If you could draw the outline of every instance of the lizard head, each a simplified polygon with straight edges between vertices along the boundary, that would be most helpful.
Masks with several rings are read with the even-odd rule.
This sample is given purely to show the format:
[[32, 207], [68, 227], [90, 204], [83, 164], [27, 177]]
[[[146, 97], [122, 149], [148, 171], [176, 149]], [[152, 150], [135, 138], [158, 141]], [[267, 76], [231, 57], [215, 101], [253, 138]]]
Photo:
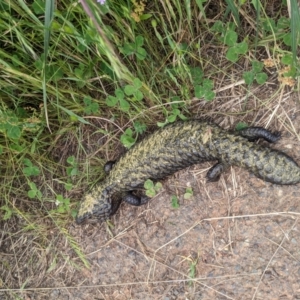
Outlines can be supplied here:
[[112, 208], [112, 199], [109, 191], [107, 188], [103, 188], [101, 185], [93, 188], [90, 192], [85, 195], [83, 200], [80, 206], [78, 213], [76, 217], [76, 223], [81, 224], [88, 219], [95, 218], [102, 222], [108, 219], [114, 212]]

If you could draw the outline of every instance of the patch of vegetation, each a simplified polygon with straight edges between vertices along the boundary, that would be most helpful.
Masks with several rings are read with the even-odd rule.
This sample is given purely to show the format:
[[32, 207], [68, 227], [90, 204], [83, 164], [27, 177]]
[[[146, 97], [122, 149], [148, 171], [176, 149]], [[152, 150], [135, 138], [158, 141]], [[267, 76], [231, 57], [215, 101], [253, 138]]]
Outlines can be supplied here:
[[185, 192], [184, 195], [184, 199], [191, 199], [189, 198], [193, 197], [193, 191], [191, 187], [187, 187]]
[[158, 182], [154, 184], [152, 180], [149, 179], [145, 181], [144, 186], [145, 190], [145, 194], [150, 197], [154, 197], [157, 193], [162, 188], [162, 184], [159, 182]]
[[178, 197], [174, 195], [172, 195], [171, 198], [171, 202], [172, 208], [179, 208], [180, 206], [178, 201]]

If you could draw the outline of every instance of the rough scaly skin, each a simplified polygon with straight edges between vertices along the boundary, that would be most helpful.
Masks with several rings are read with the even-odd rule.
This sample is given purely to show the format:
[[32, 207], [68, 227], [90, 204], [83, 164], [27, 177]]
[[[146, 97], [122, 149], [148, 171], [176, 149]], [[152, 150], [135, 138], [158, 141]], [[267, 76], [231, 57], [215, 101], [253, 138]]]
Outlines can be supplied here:
[[[235, 132], [229, 132], [212, 123], [194, 120], [185, 122], [177, 122], [155, 132], [138, 143], [123, 155], [112, 167], [107, 177], [89, 193], [85, 195], [76, 220], [78, 224], [91, 217], [95, 217], [101, 221], [105, 221], [116, 212], [122, 200], [126, 198], [126, 193], [141, 188], [147, 179], [159, 180], [191, 165], [205, 161], [218, 160], [218, 166], [212, 168], [208, 175], [214, 176], [211, 180], [218, 179], [219, 174], [214, 175], [228, 166], [232, 165], [244, 168], [263, 180], [278, 184], [295, 184], [300, 182], [300, 169], [294, 160], [282, 152], [249, 141], [259, 137], [263, 137], [270, 142], [276, 141], [280, 135], [273, 134], [261, 128], [256, 127], [244, 132], [244, 137]], [[131, 200], [127, 193], [127, 203]]]

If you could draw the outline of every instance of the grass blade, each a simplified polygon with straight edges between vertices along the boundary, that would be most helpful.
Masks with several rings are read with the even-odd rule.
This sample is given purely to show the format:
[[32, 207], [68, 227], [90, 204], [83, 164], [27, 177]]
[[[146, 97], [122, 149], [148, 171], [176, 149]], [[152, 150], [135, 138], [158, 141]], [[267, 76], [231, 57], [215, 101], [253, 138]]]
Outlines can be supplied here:
[[54, 0], [48, 0], [50, 1], [46, 1], [45, 12], [45, 18], [44, 39], [44, 62], [43, 77], [42, 81], [43, 97], [43, 101], [44, 105], [45, 115], [47, 126], [50, 132], [51, 132], [51, 130], [49, 124], [48, 114], [47, 105], [47, 97], [46, 80], [47, 60], [48, 53], [49, 49], [50, 39], [50, 34], [51, 24], [53, 19], [54, 9]]
[[293, 56], [293, 61], [294, 65], [296, 65], [297, 59], [297, 47], [299, 42], [300, 24], [300, 19], [299, 8], [298, 4], [296, 0], [290, 0], [291, 10], [291, 34], [292, 36], [291, 41], [292, 43], [291, 44]]

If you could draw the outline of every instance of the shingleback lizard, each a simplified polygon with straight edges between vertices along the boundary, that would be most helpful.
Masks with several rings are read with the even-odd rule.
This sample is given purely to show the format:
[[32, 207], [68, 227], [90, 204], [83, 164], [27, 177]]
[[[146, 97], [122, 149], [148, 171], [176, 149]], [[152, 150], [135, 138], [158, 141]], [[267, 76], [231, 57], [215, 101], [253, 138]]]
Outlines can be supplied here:
[[80, 207], [76, 220], [78, 224], [92, 217], [96, 218], [100, 221], [105, 221], [116, 212], [122, 200], [137, 206], [145, 203], [150, 199], [145, 196], [139, 197], [132, 192], [143, 187], [144, 182], [148, 179], [159, 180], [189, 166], [206, 161], [219, 161], [207, 172], [207, 180], [212, 181], [218, 180], [222, 171], [227, 167], [232, 165], [244, 168], [263, 180], [278, 184], [288, 185], [300, 182], [300, 168], [294, 160], [284, 153], [252, 142], [261, 137], [269, 142], [275, 142], [281, 137], [278, 132], [273, 133], [261, 127], [251, 127], [235, 132], [226, 131], [215, 124], [204, 121], [192, 120], [184, 122], [176, 122], [154, 132], [135, 145], [115, 162], [109, 162], [104, 166], [108, 174], [104, 180], [85, 195]]

